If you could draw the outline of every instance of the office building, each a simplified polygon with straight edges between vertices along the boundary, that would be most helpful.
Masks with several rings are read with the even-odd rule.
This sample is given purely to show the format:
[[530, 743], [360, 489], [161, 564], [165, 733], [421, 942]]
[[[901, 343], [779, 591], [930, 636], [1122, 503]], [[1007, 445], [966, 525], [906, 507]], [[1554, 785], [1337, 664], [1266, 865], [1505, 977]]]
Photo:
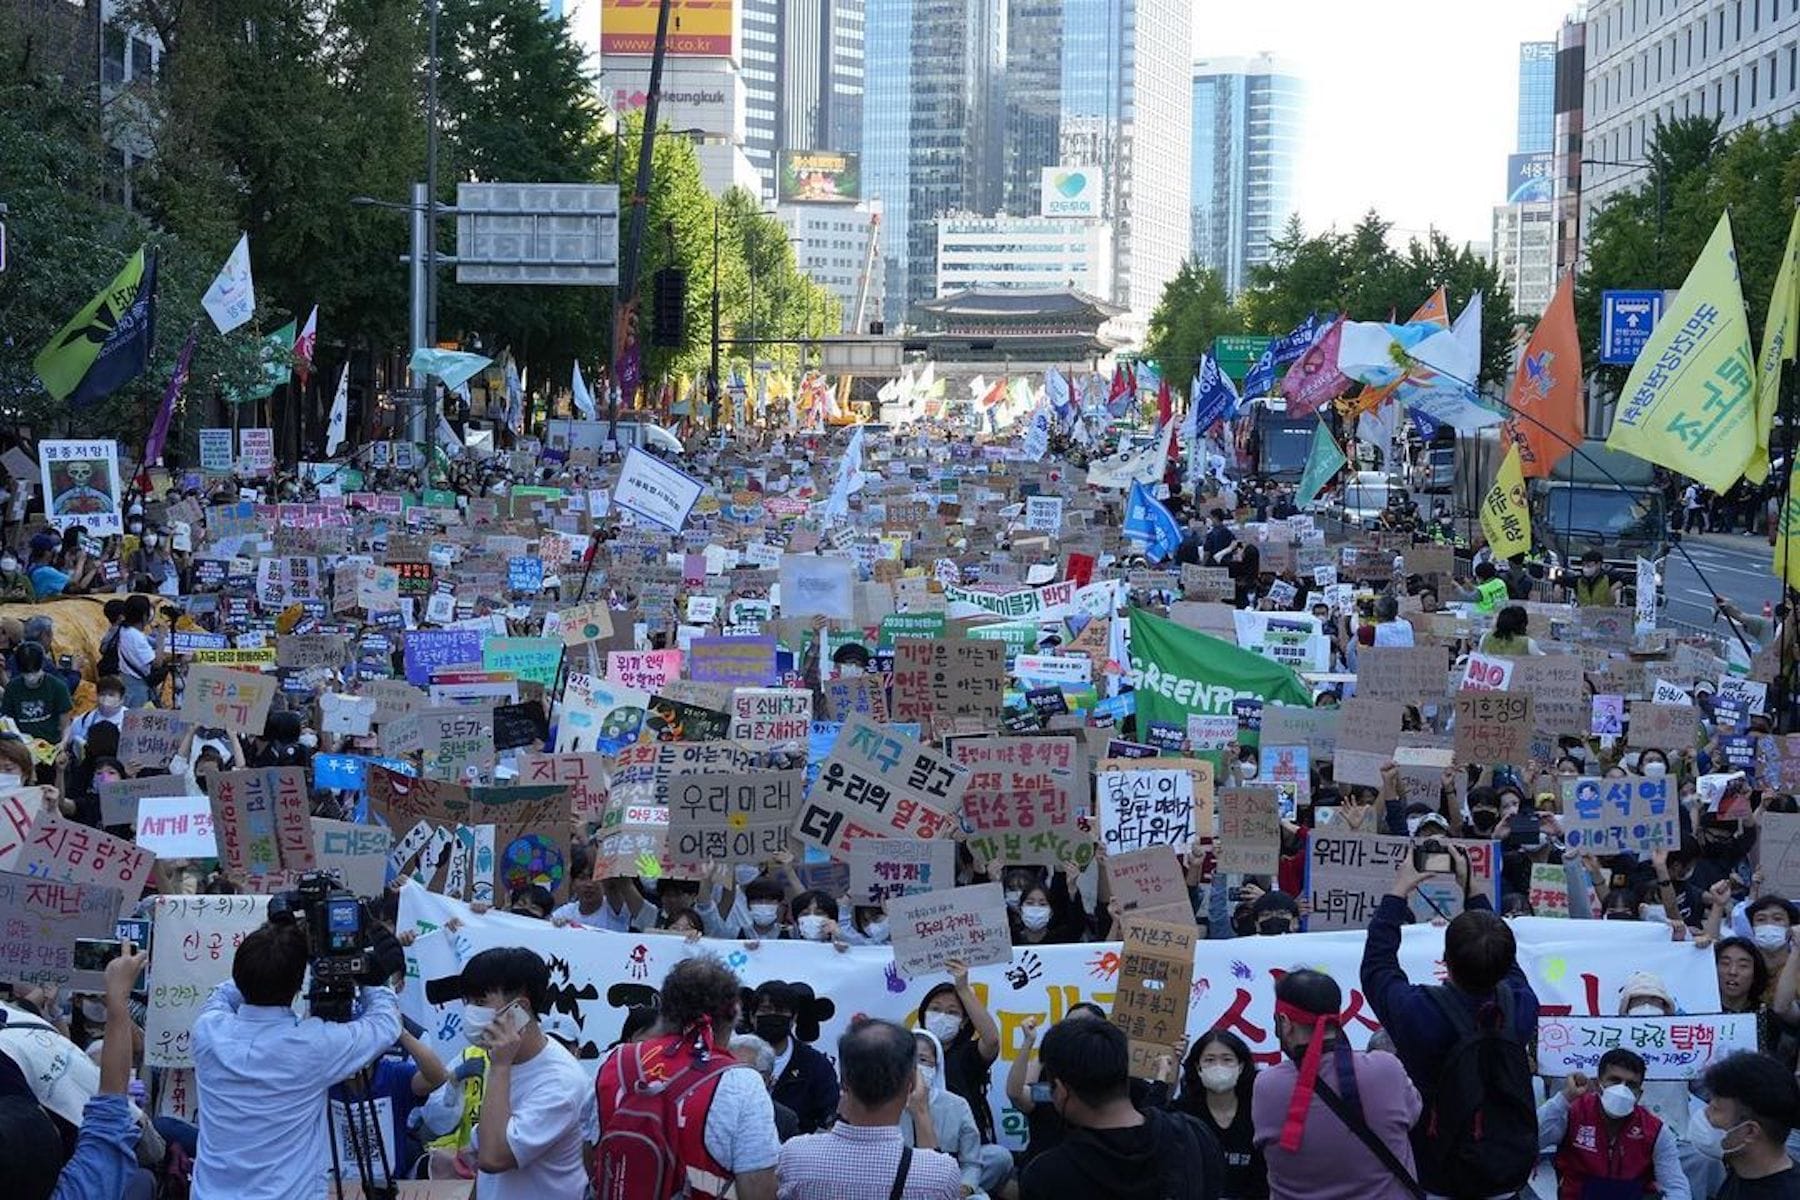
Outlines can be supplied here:
[[1585, 36], [1584, 157], [1580, 183], [1581, 222], [1584, 227], [1609, 197], [1645, 183], [1644, 161], [1659, 118], [1667, 122], [1694, 115], [1718, 118], [1722, 134], [1751, 123], [1784, 124], [1800, 112], [1800, 9], [1790, 0], [1653, 0], [1594, 0], [1588, 5]]
[[1585, 131], [1585, 22], [1571, 18], [1559, 31], [1554, 97], [1554, 119], [1552, 157], [1553, 214], [1555, 245], [1555, 272], [1558, 277], [1575, 268], [1579, 254], [1580, 213]]
[[[1188, 177], [1186, 124], [1191, 118], [1186, 47], [1192, 18], [1191, 6], [1170, 0], [1010, 0], [1007, 16], [1007, 55], [1005, 81], [1004, 212], [1016, 217], [1057, 214], [1042, 206], [1045, 171], [1081, 169], [1096, 172], [1104, 187], [1095, 217], [1113, 224], [1113, 294], [1109, 296], [1140, 322], [1145, 321], [1189, 250]], [[1144, 154], [1134, 148], [1140, 130], [1153, 131]], [[1138, 30], [1154, 31], [1154, 38], [1138, 39]]]
[[969, 288], [1038, 291], [1071, 289], [1102, 300], [1114, 291], [1112, 228], [1107, 222], [1081, 218], [982, 216], [955, 214], [937, 219], [937, 295], [946, 296]]
[[862, 141], [862, 194], [883, 204], [884, 318], [890, 330], [901, 328], [910, 305], [935, 294], [936, 218], [955, 211], [994, 212], [1002, 197], [1000, 84], [1005, 66], [1005, 0], [866, 0], [865, 57], [881, 69], [867, 72]]
[[1196, 61], [1192, 68], [1191, 240], [1194, 260], [1218, 273], [1229, 292], [1236, 294], [1248, 284], [1250, 269], [1269, 261], [1270, 245], [1293, 213], [1295, 172], [1304, 122], [1304, 88], [1296, 72], [1268, 54], [1247, 58], [1219, 58]]
[[[788, 233], [798, 269], [837, 297], [843, 310], [843, 333], [865, 332], [872, 320], [880, 320], [884, 302], [883, 258], [880, 249], [882, 214], [880, 202], [867, 201], [855, 204], [825, 203], [781, 203], [775, 214]], [[859, 308], [862, 315], [861, 325], [857, 323]]]
[[817, 150], [857, 153], [861, 148], [864, 81], [864, 0], [743, 0], [742, 69], [747, 88], [745, 152], [767, 185], [763, 192], [772, 196], [777, 158], [782, 151]]
[[1490, 260], [1512, 295], [1514, 312], [1521, 316], [1538, 317], [1547, 307], [1556, 286], [1554, 205], [1552, 201], [1535, 201], [1495, 206]]
[[1554, 124], [1555, 69], [1557, 41], [1521, 42], [1519, 53], [1516, 152], [1522, 154], [1550, 153], [1552, 147]]

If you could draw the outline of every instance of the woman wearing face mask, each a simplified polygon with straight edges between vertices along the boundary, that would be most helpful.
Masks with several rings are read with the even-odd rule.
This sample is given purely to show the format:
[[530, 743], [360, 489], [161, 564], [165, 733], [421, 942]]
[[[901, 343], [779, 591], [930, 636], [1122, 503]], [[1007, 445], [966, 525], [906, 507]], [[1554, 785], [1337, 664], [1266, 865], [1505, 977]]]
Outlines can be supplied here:
[[9, 548], [0, 552], [0, 603], [34, 603], [36, 596], [32, 584], [17, 553]]
[[1190, 1051], [1183, 1065], [1181, 1094], [1173, 1106], [1201, 1120], [1211, 1129], [1223, 1153], [1227, 1171], [1220, 1192], [1222, 1200], [1263, 1200], [1269, 1195], [1266, 1164], [1261, 1150], [1255, 1145], [1251, 1105], [1257, 1068], [1248, 1046], [1237, 1035], [1225, 1030], [1213, 1029], [1204, 1034]]
[[789, 908], [794, 917], [793, 926], [787, 936], [797, 939], [818, 942], [832, 942], [839, 951], [848, 950], [848, 942], [839, 936], [837, 902], [823, 891], [814, 890], [801, 893], [790, 902]]
[[750, 1030], [769, 1043], [774, 1052], [772, 1098], [795, 1111], [802, 1135], [830, 1127], [839, 1103], [839, 1083], [831, 1060], [810, 1044], [819, 1035], [819, 1022], [835, 1013], [830, 1001], [818, 1001], [809, 985], [771, 979], [754, 990], [749, 1008]]
[[1800, 1175], [1786, 1150], [1787, 1139], [1800, 1117], [1800, 1088], [1786, 1065], [1763, 1053], [1737, 1052], [1709, 1067], [1703, 1079], [1710, 1098], [1690, 1124], [1690, 1139], [1703, 1153], [1719, 1155], [1725, 1165], [1726, 1177], [1713, 1200], [1800, 1200]]
[[1032, 945], [1055, 944], [1069, 944], [1081, 940], [1079, 927], [1071, 928], [1069, 920], [1057, 921], [1057, 907], [1048, 888], [1040, 884], [1033, 884], [1021, 891], [1019, 905], [1011, 914], [1014, 943]]
[[937, 1036], [926, 1030], [913, 1031], [917, 1053], [917, 1073], [914, 1090], [899, 1121], [904, 1143], [922, 1149], [936, 1149], [955, 1157], [961, 1169], [964, 1191], [966, 1197], [984, 1197], [1002, 1186], [1013, 1171], [1011, 1153], [996, 1145], [984, 1145], [967, 1101], [946, 1089], [940, 1068], [944, 1056]]
[[937, 984], [927, 992], [918, 1010], [918, 1025], [936, 1035], [945, 1050], [942, 1063], [945, 1086], [968, 1102], [984, 1142], [996, 1142], [994, 1118], [987, 1098], [991, 1065], [1000, 1053], [1000, 1034], [997, 1022], [969, 984], [967, 965], [953, 960], [945, 965], [951, 981]]

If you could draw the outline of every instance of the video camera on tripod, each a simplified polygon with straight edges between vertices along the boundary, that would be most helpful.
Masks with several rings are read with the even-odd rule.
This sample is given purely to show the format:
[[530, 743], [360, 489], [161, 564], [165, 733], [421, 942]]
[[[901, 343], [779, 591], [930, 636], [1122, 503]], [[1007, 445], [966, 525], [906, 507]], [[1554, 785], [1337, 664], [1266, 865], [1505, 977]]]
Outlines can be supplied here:
[[267, 919], [274, 924], [298, 924], [308, 937], [310, 985], [306, 998], [312, 1015], [331, 1022], [350, 1022], [358, 984], [368, 982], [373, 961], [369, 940], [372, 921], [364, 901], [340, 885], [336, 877], [326, 872], [311, 872], [303, 875], [296, 888], [270, 896]]

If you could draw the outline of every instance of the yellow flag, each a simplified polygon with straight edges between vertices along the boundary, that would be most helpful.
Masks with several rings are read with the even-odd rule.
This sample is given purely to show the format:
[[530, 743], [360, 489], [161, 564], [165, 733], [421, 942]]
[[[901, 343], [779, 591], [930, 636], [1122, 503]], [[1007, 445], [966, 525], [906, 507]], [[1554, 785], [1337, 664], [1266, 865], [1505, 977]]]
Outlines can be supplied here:
[[1800, 459], [1791, 467], [1785, 503], [1780, 513], [1779, 530], [1772, 563], [1773, 574], [1779, 579], [1784, 579], [1789, 587], [1800, 587]]
[[1529, 551], [1532, 542], [1527, 496], [1517, 444], [1510, 447], [1500, 467], [1494, 484], [1481, 502], [1480, 519], [1486, 537], [1496, 559], [1503, 559]]
[[1725, 492], [1742, 476], [1756, 450], [1756, 372], [1728, 212], [1723, 214], [1671, 308], [1666, 311], [1643, 347], [1620, 398], [1607, 448], [1630, 453], [1695, 479], [1715, 492]]
[[1767, 312], [1758, 362], [1756, 450], [1744, 473], [1753, 481], [1760, 484], [1768, 475], [1768, 445], [1777, 408], [1782, 363], [1795, 361], [1796, 336], [1800, 331], [1800, 207], [1797, 206]]

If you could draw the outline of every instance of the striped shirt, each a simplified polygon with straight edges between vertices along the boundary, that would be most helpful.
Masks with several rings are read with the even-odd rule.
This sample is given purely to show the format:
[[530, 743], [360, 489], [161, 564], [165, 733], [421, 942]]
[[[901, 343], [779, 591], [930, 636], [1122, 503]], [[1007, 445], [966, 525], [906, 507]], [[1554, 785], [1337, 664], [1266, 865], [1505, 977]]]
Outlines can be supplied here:
[[[840, 1120], [829, 1131], [793, 1138], [782, 1146], [777, 1169], [779, 1200], [889, 1200], [899, 1165], [903, 1144], [899, 1125], [878, 1127], [853, 1125]], [[914, 1150], [902, 1196], [904, 1200], [960, 1200], [962, 1192], [961, 1170], [955, 1158], [935, 1150]]]

